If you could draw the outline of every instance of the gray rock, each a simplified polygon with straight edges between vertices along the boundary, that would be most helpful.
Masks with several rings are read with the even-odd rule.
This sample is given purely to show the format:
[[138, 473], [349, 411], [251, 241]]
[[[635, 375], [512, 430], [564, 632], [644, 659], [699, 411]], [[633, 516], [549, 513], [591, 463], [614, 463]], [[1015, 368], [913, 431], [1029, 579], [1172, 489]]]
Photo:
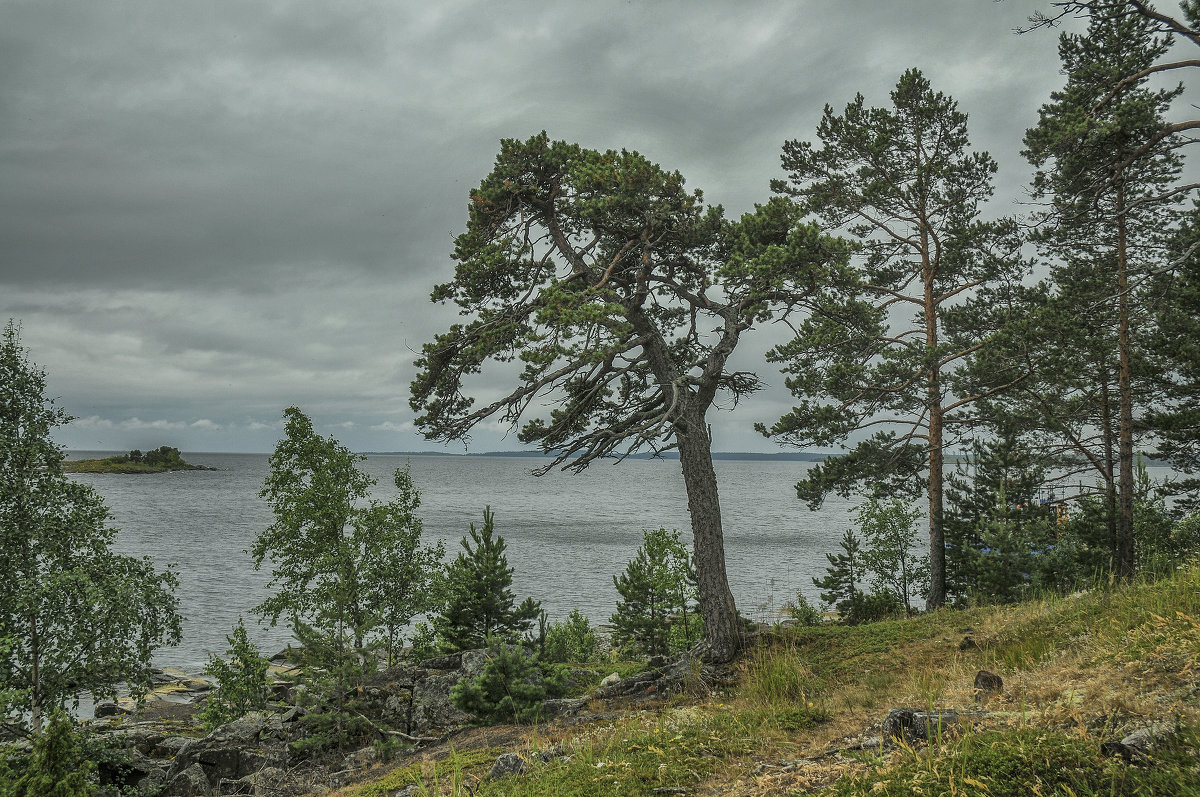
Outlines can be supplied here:
[[982, 702], [990, 697], [1001, 693], [1003, 689], [1003, 679], [998, 675], [986, 670], [981, 670], [977, 672], [974, 681], [974, 694], [976, 702]]
[[1156, 745], [1170, 738], [1175, 734], [1175, 730], [1169, 725], [1157, 725], [1137, 729], [1128, 734], [1119, 741], [1111, 741], [1103, 743], [1101, 747], [1103, 753], [1110, 755], [1119, 755], [1128, 762], [1144, 763], [1148, 760], [1148, 756]]
[[589, 698], [548, 699], [543, 702], [540, 716], [543, 720], [561, 716], [573, 716], [587, 704]]
[[180, 771], [170, 780], [162, 793], [162, 797], [212, 797], [214, 791], [206, 776], [204, 769], [198, 763], [194, 763]]
[[428, 735], [431, 730], [447, 730], [469, 723], [473, 717], [454, 706], [450, 701], [450, 691], [461, 679], [459, 672], [448, 672], [441, 674], [431, 673], [414, 685], [412, 697], [412, 706], [408, 732], [415, 735]]
[[930, 712], [906, 708], [896, 708], [890, 710], [882, 724], [881, 733], [885, 740], [902, 741], [907, 744], [914, 744], [926, 742], [956, 727], [960, 720], [959, 712], [947, 709]]
[[417, 666], [421, 669], [436, 670], [455, 670], [460, 669], [462, 662], [462, 653], [458, 652], [441, 656], [435, 657], [421, 661]]
[[257, 712], [220, 727], [204, 738], [190, 740], [180, 747], [167, 777], [173, 778], [198, 764], [210, 783], [217, 784], [223, 779], [238, 780], [269, 766], [285, 766], [288, 756], [281, 718], [277, 715]]
[[459, 668], [462, 672], [462, 676], [474, 678], [480, 675], [490, 658], [486, 650], [474, 650], [472, 651], [463, 651], [461, 655], [461, 663]]
[[94, 709], [93, 716], [97, 718], [102, 718], [106, 717], [128, 715], [132, 712], [120, 706], [114, 702], [103, 702], [95, 705]]
[[410, 726], [410, 720], [413, 701], [413, 694], [411, 689], [397, 691], [386, 699], [381, 714], [384, 721], [393, 726], [406, 729]]
[[618, 683], [621, 679], [619, 675], [614, 672], [602, 679], [599, 685], [601, 687], [608, 687]]
[[528, 769], [528, 764], [524, 757], [517, 753], [504, 753], [497, 758], [490, 773], [490, 779], [496, 779], [525, 773]]

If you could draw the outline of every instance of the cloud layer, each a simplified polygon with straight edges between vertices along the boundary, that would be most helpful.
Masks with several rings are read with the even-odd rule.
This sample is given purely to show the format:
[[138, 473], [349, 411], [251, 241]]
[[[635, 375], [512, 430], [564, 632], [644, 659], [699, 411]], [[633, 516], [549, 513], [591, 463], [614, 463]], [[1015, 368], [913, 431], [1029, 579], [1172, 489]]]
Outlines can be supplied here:
[[[48, 371], [50, 390], [78, 420], [60, 440], [76, 448], [143, 448], [167, 443], [189, 450], [266, 451], [274, 444], [282, 407], [295, 403], [356, 449], [423, 449], [406, 402], [415, 351], [455, 316], [427, 299], [434, 283], [449, 276], [452, 237], [463, 227], [468, 190], [488, 172], [501, 137], [525, 137], [540, 130], [593, 148], [633, 148], [684, 176], [733, 217], [766, 200], [784, 139], [811, 137], [825, 103], [841, 107], [858, 92], [880, 105], [902, 71], [916, 65], [970, 114], [975, 148], [990, 150], [1001, 164], [995, 213], [1010, 213], [1028, 179], [1019, 140], [1050, 91], [1061, 83], [1052, 33], [1012, 34], [1038, 3], [948, 0], [901, 3], [850, 2], [443, 3], [203, 2], [16, 0], [0, 8], [0, 316], [19, 319], [33, 359]], [[726, 449], [771, 448], [750, 431], [754, 420], [773, 420], [789, 405], [778, 386], [714, 421], [717, 446]], [[517, 447], [493, 424], [475, 435], [478, 449]], [[768, 383], [783, 381], [761, 366]]]

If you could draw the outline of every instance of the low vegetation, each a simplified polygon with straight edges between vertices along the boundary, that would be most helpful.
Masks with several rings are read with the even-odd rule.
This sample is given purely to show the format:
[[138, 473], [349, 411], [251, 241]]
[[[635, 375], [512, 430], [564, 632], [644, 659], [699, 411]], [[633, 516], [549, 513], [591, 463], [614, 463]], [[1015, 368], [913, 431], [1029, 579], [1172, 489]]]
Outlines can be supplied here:
[[[633, 704], [590, 724], [534, 726], [500, 748], [479, 736], [473, 745], [447, 746], [396, 762], [367, 781], [341, 790], [338, 797], [384, 795], [414, 784], [418, 794], [531, 795], [676, 794], [783, 795], [1184, 795], [1200, 793], [1200, 642], [1200, 565], [1193, 563], [1156, 582], [1098, 587], [1080, 595], [1036, 597], [1016, 605], [950, 610], [865, 624], [763, 628], [730, 685], [707, 683], [699, 676], [686, 692], [651, 703]], [[879, 746], [880, 721], [895, 707], [958, 709], [969, 720], [941, 732], [931, 744]], [[1117, 755], [1111, 746], [1132, 729], [1155, 727], [1158, 739], [1149, 759]], [[498, 754], [522, 749], [527, 771], [498, 780], [488, 776]], [[972, 684], [980, 668], [998, 673], [1005, 683], [1000, 694], [978, 701]]]
[[101, 459], [69, 460], [62, 461], [62, 470], [67, 472], [136, 474], [188, 470], [209, 470], [204, 466], [192, 465], [183, 459], [178, 449], [166, 445], [144, 453], [136, 448], [125, 454]]

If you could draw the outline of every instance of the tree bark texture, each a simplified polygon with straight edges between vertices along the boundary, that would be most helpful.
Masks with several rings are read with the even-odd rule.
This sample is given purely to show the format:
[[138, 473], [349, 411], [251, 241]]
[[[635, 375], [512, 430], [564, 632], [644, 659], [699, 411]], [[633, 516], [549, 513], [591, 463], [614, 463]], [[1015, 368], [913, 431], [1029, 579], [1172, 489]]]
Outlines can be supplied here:
[[1119, 456], [1120, 462], [1117, 576], [1128, 580], [1133, 574], [1135, 566], [1133, 528], [1134, 502], [1134, 485], [1132, 367], [1130, 332], [1130, 308], [1127, 242], [1127, 223], [1124, 185], [1118, 176], [1116, 193], [1118, 234], [1117, 243], [1118, 299], [1119, 322], [1118, 329]]
[[715, 473], [711, 455], [711, 443], [702, 417], [693, 412], [684, 424], [678, 425], [676, 430], [681, 465], [692, 523], [700, 612], [705, 624], [705, 640], [708, 658], [721, 664], [733, 660], [743, 647], [742, 634], [734, 600], [728, 584], [724, 553], [722, 520]]

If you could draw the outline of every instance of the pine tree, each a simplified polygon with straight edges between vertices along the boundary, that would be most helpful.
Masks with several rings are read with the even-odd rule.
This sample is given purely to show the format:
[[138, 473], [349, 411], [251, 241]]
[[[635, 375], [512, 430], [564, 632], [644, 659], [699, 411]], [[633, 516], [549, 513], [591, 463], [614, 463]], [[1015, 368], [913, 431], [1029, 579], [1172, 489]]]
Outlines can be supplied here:
[[822, 579], [812, 578], [813, 584], [823, 591], [820, 596], [821, 600], [830, 606], [834, 606], [843, 618], [850, 618], [856, 600], [861, 598], [862, 593], [858, 586], [863, 577], [861, 561], [860, 539], [848, 528], [840, 541], [841, 553], [825, 554], [829, 562], [826, 575]]
[[1017, 257], [1018, 237], [1012, 220], [981, 221], [980, 210], [991, 194], [996, 164], [986, 153], [970, 152], [966, 118], [952, 98], [933, 90], [928, 80], [916, 69], [904, 72], [891, 95], [892, 108], [867, 107], [861, 94], [838, 115], [828, 106], [816, 132], [822, 146], [794, 140], [784, 143], [783, 161], [789, 180], [772, 182], [773, 190], [793, 197], [829, 230], [845, 230], [856, 239], [855, 280], [821, 285], [815, 311], [798, 328], [796, 338], [771, 350], [769, 359], [782, 363], [788, 386], [801, 402], [769, 429], [759, 429], [800, 447], [839, 445], [854, 437], [860, 440], [850, 451], [814, 466], [797, 486], [798, 495], [815, 507], [832, 491], [847, 496], [869, 485], [886, 485], [893, 495], [926, 496], [930, 559], [929, 608], [941, 606], [945, 599], [945, 554], [943, 518], [945, 454], [974, 420], [975, 402], [1008, 386], [1002, 379], [980, 391], [962, 379], [970, 362], [987, 350], [997, 329], [1007, 323], [1010, 286], [1027, 270]]
[[[543, 132], [524, 141], [504, 139], [493, 170], [470, 195], [468, 227], [454, 242], [454, 280], [434, 287], [433, 301], [454, 301], [464, 319], [424, 346], [410, 394], [417, 424], [430, 439], [459, 440], [489, 417], [512, 425], [521, 440], [555, 456], [545, 469], [560, 465], [579, 471], [600, 458], [676, 448], [689, 507], [707, 658], [730, 662], [742, 648], [742, 628], [727, 578], [722, 520], [707, 417], [724, 396], [733, 402], [762, 386], [754, 373], [730, 370], [731, 358], [745, 332], [798, 310], [814, 284], [825, 284], [844, 259], [845, 247], [802, 221], [793, 204], [778, 197], [732, 225], [696, 191], [688, 191], [680, 173], [667, 171], [633, 151], [598, 151], [551, 139]], [[499, 385], [493, 374], [515, 382], [511, 390], [477, 406], [471, 386]]]
[[511, 587], [513, 570], [508, 563], [504, 538], [494, 534], [494, 516], [489, 507], [484, 510], [483, 527], [479, 530], [471, 523], [468, 536], [461, 539], [462, 550], [445, 571], [445, 606], [432, 621], [440, 646], [447, 651], [482, 648], [493, 638], [513, 642], [531, 628], [540, 611], [540, 603], [528, 597], [517, 607]]
[[686, 548], [679, 539], [678, 531], [669, 532], [664, 528], [644, 532], [642, 544], [622, 574], [613, 578], [615, 587], [621, 597], [611, 621], [616, 628], [615, 637], [620, 644], [631, 642], [646, 655], [661, 655], [670, 652], [673, 628], [678, 627], [682, 645], [689, 648], [692, 640], [688, 612], [695, 595], [695, 574]]
[[1146, 429], [1145, 404], [1156, 397], [1147, 391], [1146, 341], [1153, 333], [1154, 314], [1151, 276], [1169, 269], [1167, 239], [1179, 216], [1178, 204], [1186, 192], [1176, 184], [1181, 164], [1175, 151], [1186, 143], [1164, 117], [1183, 88], [1154, 89], [1147, 85], [1148, 70], [1171, 46], [1154, 21], [1137, 15], [1095, 15], [1084, 35], [1063, 33], [1058, 47], [1068, 81], [1039, 112], [1039, 124], [1025, 134], [1026, 156], [1038, 170], [1034, 182], [1035, 196], [1050, 200], [1038, 238], [1043, 252], [1057, 258], [1052, 275], [1055, 283], [1071, 285], [1070, 293], [1060, 295], [1082, 319], [1103, 318], [1103, 325], [1086, 336], [1073, 335], [1058, 342], [1077, 349], [1077, 368], [1062, 375], [1048, 374], [1024, 387], [1027, 393], [1043, 395], [1059, 428], [1089, 430], [1095, 426], [1061, 414], [1055, 394], [1089, 387], [1105, 403], [1099, 445], [1077, 447], [1077, 458], [1100, 471], [1113, 515], [1113, 567], [1118, 577], [1129, 578], [1134, 570], [1135, 449], [1139, 431]]
[[1034, 578], [1034, 555], [1052, 546], [1055, 523], [1051, 515], [1054, 507], [1040, 503], [1039, 495], [1046, 473], [1027, 442], [1014, 425], [1000, 421], [996, 437], [973, 441], [970, 452], [949, 480], [946, 523], [949, 594], [961, 601], [974, 597], [987, 601], [1009, 602], [1018, 598], [1020, 590]]

